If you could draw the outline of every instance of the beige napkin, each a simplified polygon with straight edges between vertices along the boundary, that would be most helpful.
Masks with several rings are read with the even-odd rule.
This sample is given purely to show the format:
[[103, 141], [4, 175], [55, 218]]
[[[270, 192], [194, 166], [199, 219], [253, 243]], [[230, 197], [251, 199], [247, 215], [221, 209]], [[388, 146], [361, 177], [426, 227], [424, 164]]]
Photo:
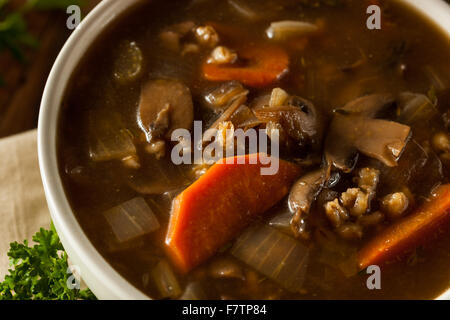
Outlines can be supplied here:
[[7, 272], [9, 265], [7, 254], [9, 247], [9, 243], [15, 241], [22, 242], [25, 238], [31, 241], [31, 237], [42, 227], [48, 228], [50, 225], [50, 217], [45, 198], [38, 165], [37, 146], [37, 131], [34, 130], [6, 138], [0, 140], [0, 280], [3, 280], [4, 276]]

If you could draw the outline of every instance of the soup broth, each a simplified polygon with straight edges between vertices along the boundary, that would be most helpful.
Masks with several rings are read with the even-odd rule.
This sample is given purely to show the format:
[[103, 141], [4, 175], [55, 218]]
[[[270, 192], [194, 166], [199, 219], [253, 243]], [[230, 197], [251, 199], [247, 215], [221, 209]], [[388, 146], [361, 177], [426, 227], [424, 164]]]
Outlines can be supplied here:
[[[98, 38], [71, 78], [63, 103], [59, 122], [58, 149], [60, 175], [71, 206], [86, 235], [109, 263], [130, 282], [152, 298], [249, 299], [432, 299], [444, 292], [450, 286], [450, 229], [444, 218], [433, 228], [432, 235], [380, 264], [381, 288], [369, 290], [367, 280], [371, 274], [353, 264], [359, 253], [394, 225], [404, 226], [428, 202], [433, 202], [432, 192], [449, 183], [450, 155], [449, 145], [450, 91], [449, 40], [432, 23], [399, 1], [323, 0], [225, 0], [145, 1], [125, 14]], [[204, 130], [218, 122], [225, 127], [267, 130], [270, 125], [280, 130], [280, 169], [294, 165], [302, 172], [287, 182], [280, 179], [271, 181], [289, 187], [277, 200], [259, 199], [270, 209], [252, 211], [251, 219], [233, 225], [232, 237], [224, 236], [220, 246], [197, 264], [184, 259], [189, 248], [175, 248], [182, 258], [174, 258], [167, 228], [176, 215], [175, 198], [182, 207], [189, 191], [199, 208], [210, 208], [208, 201], [215, 201], [247, 179], [245, 174], [220, 176], [214, 164], [173, 164], [171, 151], [177, 143], [170, 140], [171, 129], [184, 128], [192, 131], [194, 121], [201, 121]], [[262, 252], [265, 236], [290, 245], [298, 260], [288, 254], [275, 271], [262, 266], [279, 257], [275, 247]], [[308, 190], [308, 211], [301, 206], [293, 208], [295, 181], [302, 179], [315, 186]], [[390, 158], [371, 149], [381, 142], [367, 133], [373, 127], [387, 140], [396, 135]], [[381, 30], [368, 30], [366, 7], [377, 3], [381, 10]], [[362, 128], [364, 140], [358, 142], [345, 131], [345, 122]], [[357, 106], [378, 106], [368, 114], [354, 112], [351, 102], [362, 97]], [[209, 189], [195, 198], [193, 189], [204, 181], [210, 183]], [[219, 122], [234, 104], [243, 113]], [[292, 279], [282, 280], [284, 269], [298, 263]], [[223, 180], [221, 189], [207, 179], [216, 171]], [[192, 237], [207, 237], [209, 226], [193, 233]], [[212, 222], [211, 228], [221, 229], [225, 215]], [[351, 164], [333, 156], [342, 152], [350, 156]], [[242, 197], [236, 210], [252, 208]], [[363, 185], [364, 174], [372, 175], [371, 186]], [[249, 257], [239, 245], [254, 251], [255, 256]], [[259, 177], [254, 177], [248, 185], [258, 186]], [[159, 103], [158, 114], [149, 110]], [[200, 213], [192, 213], [193, 224]], [[252, 228], [258, 228], [260, 234], [252, 234]], [[305, 175], [317, 172], [316, 179]], [[203, 241], [193, 254], [202, 250]]]

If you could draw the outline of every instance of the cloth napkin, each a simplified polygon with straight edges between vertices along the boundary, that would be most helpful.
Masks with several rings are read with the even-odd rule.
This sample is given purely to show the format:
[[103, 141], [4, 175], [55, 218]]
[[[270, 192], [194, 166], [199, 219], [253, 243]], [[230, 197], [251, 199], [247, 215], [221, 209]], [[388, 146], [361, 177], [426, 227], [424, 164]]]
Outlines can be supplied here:
[[9, 137], [0, 140], [0, 259], [0, 282], [8, 272], [9, 262], [7, 255], [10, 242], [16, 241], [21, 242], [25, 239], [31, 240], [32, 236], [42, 227], [47, 228], [50, 226], [50, 216], [45, 197], [39, 170], [37, 150], [37, 131], [34, 130]]

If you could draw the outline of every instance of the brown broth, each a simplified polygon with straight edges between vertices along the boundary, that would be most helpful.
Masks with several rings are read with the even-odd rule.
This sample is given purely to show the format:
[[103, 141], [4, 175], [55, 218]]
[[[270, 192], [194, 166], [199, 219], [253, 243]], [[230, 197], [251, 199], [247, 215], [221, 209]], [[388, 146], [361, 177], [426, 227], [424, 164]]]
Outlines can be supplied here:
[[[291, 5], [284, 8], [274, 0], [265, 1], [269, 7], [276, 7], [268, 17], [256, 22], [243, 20], [225, 1], [151, 1], [126, 14], [97, 40], [74, 74], [64, 100], [59, 124], [58, 151], [60, 172], [67, 196], [75, 214], [89, 239], [110, 264], [133, 284], [151, 297], [159, 297], [154, 285], [144, 281], [155, 262], [155, 257], [164, 257], [164, 240], [171, 202], [161, 196], [143, 196], [147, 201], [159, 204], [162, 209], [158, 217], [162, 226], [158, 232], [146, 237], [132, 247], [111, 252], [110, 238], [112, 234], [102, 214], [106, 210], [139, 195], [128, 184], [130, 177], [141, 176], [151, 180], [155, 170], [155, 160], [143, 154], [142, 145], [138, 145], [138, 152], [143, 162], [138, 171], [126, 169], [117, 161], [94, 163], [89, 158], [89, 115], [92, 111], [117, 112], [135, 137], [140, 137], [141, 133], [135, 118], [141, 84], [151, 77], [166, 76], [179, 78], [191, 89], [195, 107], [195, 118], [209, 121], [211, 116], [200, 107], [202, 94], [215, 84], [202, 79], [199, 70], [207, 52], [187, 56], [182, 60], [165, 50], [160, 43], [158, 34], [165, 26], [189, 20], [200, 24], [211, 21], [231, 26], [241, 31], [240, 41], [267, 43], [264, 32], [270, 21], [291, 19], [313, 21], [322, 20], [325, 24], [323, 35], [310, 39], [304, 50], [295, 49], [295, 44], [287, 49], [291, 58], [290, 71], [281, 81], [263, 89], [250, 89], [252, 98], [266, 93], [276, 86], [309, 99], [330, 116], [332, 110], [359, 96], [374, 92], [389, 92], [395, 94], [404, 91], [427, 93], [431, 86], [424, 67], [434, 69], [450, 89], [450, 68], [448, 62], [450, 43], [434, 26], [418, 14], [394, 1], [383, 1], [384, 9], [382, 30], [372, 32], [366, 28], [366, 1], [348, 0], [344, 6], [315, 8]], [[177, 274], [182, 287], [191, 281], [205, 283], [207, 298], [280, 299], [374, 299], [432, 299], [450, 287], [450, 230], [447, 225], [441, 235], [416, 251], [416, 255], [382, 267], [382, 290], [368, 290], [366, 286], [367, 275], [363, 272], [350, 278], [321, 262], [321, 246], [313, 245], [303, 293], [290, 294], [271, 281], [258, 276], [257, 285], [248, 281], [214, 279], [208, 276], [209, 261], [187, 275]], [[112, 78], [111, 70], [117, 46], [123, 40], [135, 41], [142, 50], [144, 58], [144, 77], [130, 84], [119, 85]], [[425, 132], [418, 130], [415, 139], [423, 143], [435, 133], [445, 129], [441, 122], [434, 122]], [[342, 68], [351, 65], [361, 57], [361, 51], [366, 57], [367, 63], [353, 71], [343, 72]], [[438, 96], [440, 112], [449, 111], [450, 94]], [[170, 174], [179, 175], [180, 169], [169, 165], [168, 160], [160, 162], [160, 168]], [[417, 198], [428, 195], [431, 190], [421, 187], [421, 181], [414, 181]], [[433, 183], [449, 183], [449, 167], [444, 167], [444, 179]], [[355, 249], [368, 240], [366, 236], [361, 243], [345, 243], [347, 249]], [[238, 261], [250, 279], [253, 271]], [[179, 180], [172, 189], [185, 186], [185, 181]], [[399, 70], [399, 61], [407, 67], [403, 74]], [[187, 173], [191, 168], [187, 166], [180, 171]], [[227, 46], [233, 47], [233, 41], [225, 42]], [[220, 256], [230, 256], [227, 251]]]

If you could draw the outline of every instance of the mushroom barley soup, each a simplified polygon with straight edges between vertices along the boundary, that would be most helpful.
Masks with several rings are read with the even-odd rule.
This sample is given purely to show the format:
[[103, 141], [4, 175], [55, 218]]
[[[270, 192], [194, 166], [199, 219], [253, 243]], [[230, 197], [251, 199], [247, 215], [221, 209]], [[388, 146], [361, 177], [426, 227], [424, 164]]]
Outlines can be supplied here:
[[[59, 167], [66, 194], [83, 230], [104, 258], [131, 283], [154, 299], [226, 299], [435, 298], [450, 286], [450, 180], [450, 89], [449, 40], [430, 22], [398, 1], [354, 0], [222, 0], [158, 1], [145, 1], [129, 11], [99, 37], [73, 75], [65, 96], [59, 122], [58, 145]], [[381, 8], [381, 29], [368, 30], [366, 7], [376, 4]], [[206, 154], [208, 149], [213, 158], [192, 160], [195, 153]], [[263, 175], [263, 169], [276, 161], [276, 171]], [[245, 145], [236, 143], [237, 133], [246, 134]], [[190, 139], [198, 128], [201, 123], [200, 139]]]

